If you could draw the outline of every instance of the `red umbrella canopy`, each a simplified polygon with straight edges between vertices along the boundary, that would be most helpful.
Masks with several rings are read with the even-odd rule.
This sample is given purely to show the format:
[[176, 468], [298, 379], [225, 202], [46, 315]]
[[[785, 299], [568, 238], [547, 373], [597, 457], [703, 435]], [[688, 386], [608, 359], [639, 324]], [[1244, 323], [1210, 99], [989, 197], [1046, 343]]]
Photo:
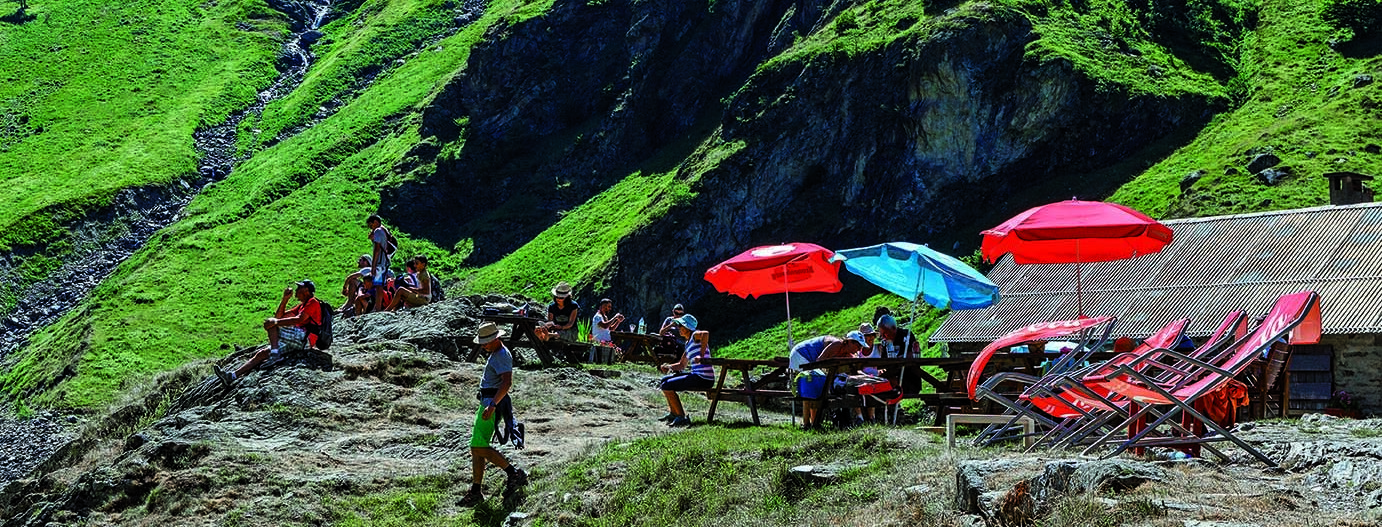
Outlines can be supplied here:
[[1011, 253], [1016, 264], [1063, 263], [1087, 263], [1119, 260], [1158, 252], [1173, 239], [1171, 229], [1136, 210], [1114, 203], [1071, 200], [1032, 208], [983, 233], [982, 254], [987, 262], [997, 261], [1002, 255]]
[[840, 263], [831, 263], [832, 251], [811, 243], [794, 243], [781, 245], [756, 247], [740, 254], [709, 269], [704, 278], [715, 286], [718, 291], [745, 298], [789, 292], [839, 292], [843, 286], [838, 277]]

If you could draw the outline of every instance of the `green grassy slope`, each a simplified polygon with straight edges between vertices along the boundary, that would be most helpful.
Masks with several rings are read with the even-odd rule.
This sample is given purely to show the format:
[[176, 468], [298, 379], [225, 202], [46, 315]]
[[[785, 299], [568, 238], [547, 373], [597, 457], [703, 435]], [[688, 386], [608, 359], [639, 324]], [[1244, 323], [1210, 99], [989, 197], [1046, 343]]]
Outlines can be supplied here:
[[[0, 383], [13, 396], [24, 397], [39, 388], [49, 388], [33, 401], [43, 405], [84, 407], [105, 404], [127, 383], [200, 357], [223, 354], [232, 343], [249, 344], [264, 338], [257, 323], [270, 313], [281, 289], [302, 276], [316, 280], [322, 298], [339, 304], [339, 282], [354, 264], [354, 256], [368, 248], [362, 221], [378, 204], [377, 184], [392, 173], [392, 167], [417, 140], [418, 110], [442, 83], [464, 65], [469, 49], [491, 23], [536, 13], [551, 1], [495, 0], [483, 18], [383, 76], [333, 116], [301, 134], [267, 149], [240, 166], [229, 179], [211, 186], [188, 207], [187, 218], [163, 231], [95, 291], [86, 305], [37, 335], [12, 369], [0, 377]], [[437, 266], [447, 270], [451, 256], [431, 246], [401, 238], [403, 254], [428, 253], [437, 257]], [[426, 2], [410, 4], [425, 10]]]
[[[1157, 217], [1184, 217], [1283, 209], [1326, 204], [1329, 197], [1324, 174], [1341, 170], [1376, 174], [1382, 167], [1382, 155], [1366, 152], [1367, 144], [1382, 144], [1382, 93], [1377, 85], [1354, 81], [1358, 76], [1375, 72], [1381, 62], [1375, 41], [1348, 41], [1348, 35], [1322, 22], [1319, 4], [1273, 0], [1263, 1], [1258, 30], [1242, 42], [1242, 84], [1246, 87], [1240, 107], [1221, 115], [1192, 142], [1124, 186], [1111, 199], [1137, 208]], [[1291, 175], [1273, 186], [1246, 172], [1246, 166], [1255, 154], [1274, 152]], [[1183, 194], [1180, 187], [1182, 178], [1199, 170], [1205, 175]], [[1340, 40], [1333, 48], [1329, 41]]]
[[[34, 338], [0, 385], [12, 397], [43, 405], [90, 407], [107, 401], [132, 379], [263, 339], [257, 322], [270, 310], [282, 287], [305, 276], [319, 282], [321, 297], [339, 302], [338, 281], [367, 247], [360, 220], [378, 207], [378, 185], [394, 175], [395, 166], [418, 138], [419, 109], [464, 65], [469, 50], [488, 26], [542, 14], [553, 0], [492, 0], [482, 19], [450, 35], [448, 2], [438, 0], [372, 0], [327, 27], [316, 51], [321, 58], [298, 91], [270, 106], [261, 120], [243, 125], [240, 146], [254, 154], [230, 179], [212, 186], [189, 207], [187, 218], [162, 233], [94, 292], [92, 300]], [[1268, 0], [1196, 1], [1178, 12], [1160, 3], [1093, 0], [1076, 5], [1045, 0], [1004, 0], [993, 3], [1025, 13], [1041, 39], [1027, 47], [1032, 60], [1067, 60], [1108, 90], [1170, 97], [1191, 93], [1233, 102], [1197, 139], [1149, 168], [1132, 164], [1109, 176], [1133, 180], [1112, 197], [1161, 217], [1282, 208], [1323, 202], [1324, 188], [1320, 175], [1335, 168], [1370, 171], [1382, 156], [1365, 153], [1367, 142], [1381, 142], [1374, 125], [1376, 83], [1354, 87], [1354, 77], [1377, 65], [1364, 43], [1328, 47], [1339, 34], [1319, 21], [1318, 7]], [[460, 269], [466, 251], [403, 239], [405, 254], [424, 252], [445, 273], [469, 272], [468, 291], [518, 292], [562, 279], [599, 286], [621, 240], [690, 196], [691, 183], [739, 146], [705, 144], [686, 164], [629, 175], [493, 266]], [[178, 174], [168, 167], [192, 167], [191, 129], [210, 118], [214, 122], [272, 78], [272, 69], [263, 69], [275, 43], [268, 33], [233, 30], [234, 20], [249, 19], [257, 28], [278, 27], [257, 2], [223, 3], [211, 8], [138, 5], [140, 11], [176, 18], [198, 13], [202, 24], [250, 42], [262, 55], [215, 52], [214, 44], [190, 52], [243, 74], [198, 76], [181, 64], [148, 67], [161, 70], [137, 95], [164, 88], [170, 104], [189, 93], [221, 93], [178, 106], [176, 142], [172, 133], [142, 142], [140, 149], [173, 144], [186, 151], [158, 154], [108, 147], [104, 156], [76, 144], [62, 150], [0, 135], [0, 168], [10, 168], [26, 153], [43, 163], [65, 162], [134, 167], [137, 160], [158, 169], [120, 170], [120, 178]], [[927, 24], [918, 3], [897, 0], [860, 1], [817, 34], [803, 36], [780, 56], [761, 67], [831, 55], [843, 57], [921, 31], [944, 30]], [[44, 88], [36, 74], [24, 86], [0, 85], [0, 114], [21, 107], [45, 131], [34, 138], [80, 136], [51, 120], [36, 120], [58, 95], [86, 83]], [[844, 332], [871, 316], [874, 305], [891, 304], [904, 312], [899, 298], [879, 295], [862, 304], [793, 324], [796, 336]], [[41, 49], [79, 54], [74, 45], [65, 48], [32, 31], [48, 21], [0, 30], [7, 47], [21, 43], [32, 63], [0, 56], [7, 70], [77, 67], [32, 60]], [[737, 343], [722, 343], [722, 356], [783, 355], [784, 325]], [[1241, 171], [1251, 153], [1273, 150], [1294, 176], [1266, 187]], [[10, 195], [0, 225], [52, 202]], [[278, 143], [278, 135], [322, 115], [320, 108], [341, 102], [339, 109], [309, 130]], [[68, 181], [70, 203], [99, 199], [101, 186]], [[80, 0], [56, 0], [52, 5], [86, 5], [95, 23], [119, 24]], [[1206, 175], [1183, 197], [1178, 186], [1186, 172], [1205, 170]], [[71, 103], [115, 88], [84, 88]], [[921, 323], [933, 328], [939, 317], [928, 311]], [[1239, 175], [1223, 175], [1227, 166], [1239, 167]], [[957, 2], [959, 9], [974, 9], [975, 2]], [[147, 82], [129, 77], [120, 86]]]
[[[6, 190], [0, 197], [0, 246], [11, 247], [50, 241], [61, 232], [53, 221], [54, 214], [71, 216], [103, 204], [117, 189], [166, 181], [197, 171], [197, 157], [191, 137], [196, 128], [220, 123], [234, 110], [245, 107], [277, 75], [273, 63], [284, 27], [282, 16], [257, 0], [196, 1], [190, 0], [107, 2], [92, 0], [57, 0], [31, 3], [30, 21], [0, 24], [0, 172]], [[5, 3], [5, 16], [17, 4]]]

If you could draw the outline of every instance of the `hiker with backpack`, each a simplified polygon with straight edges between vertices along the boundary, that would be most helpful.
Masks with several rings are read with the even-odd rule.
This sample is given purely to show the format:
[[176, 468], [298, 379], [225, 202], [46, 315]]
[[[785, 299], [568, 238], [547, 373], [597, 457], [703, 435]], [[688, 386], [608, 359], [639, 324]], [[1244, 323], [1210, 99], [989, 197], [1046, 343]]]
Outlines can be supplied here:
[[[227, 388], [236, 380], [267, 361], [276, 362], [287, 352], [302, 350], [308, 347], [327, 349], [331, 343], [331, 322], [334, 315], [329, 305], [315, 298], [315, 285], [309, 278], [295, 283], [295, 287], [285, 288], [274, 317], [265, 319], [263, 326], [269, 339], [269, 349], [259, 351], [240, 367], [232, 372], [225, 371], [213, 364], [213, 372]], [[295, 297], [299, 303], [291, 309], [287, 309], [288, 300]]]
[[381, 216], [374, 214], [367, 217], [366, 226], [370, 231], [369, 238], [372, 246], [373, 278], [374, 301], [373, 305], [378, 309], [389, 304], [380, 297], [384, 294], [384, 286], [387, 279], [392, 277], [390, 266], [392, 256], [397, 249], [397, 241], [388, 230], [383, 227]]
[[482, 484], [487, 463], [492, 463], [507, 473], [506, 489], [512, 490], [527, 484], [527, 474], [507, 460], [505, 456], [490, 445], [503, 416], [512, 413], [512, 404], [509, 395], [512, 384], [513, 368], [512, 355], [500, 339], [505, 336], [494, 322], [484, 322], [479, 327], [474, 342], [488, 355], [477, 395], [481, 402], [472, 427], [472, 435], [469, 442], [472, 459], [472, 484], [468, 492], [459, 501], [459, 506], [475, 506], [484, 500]]

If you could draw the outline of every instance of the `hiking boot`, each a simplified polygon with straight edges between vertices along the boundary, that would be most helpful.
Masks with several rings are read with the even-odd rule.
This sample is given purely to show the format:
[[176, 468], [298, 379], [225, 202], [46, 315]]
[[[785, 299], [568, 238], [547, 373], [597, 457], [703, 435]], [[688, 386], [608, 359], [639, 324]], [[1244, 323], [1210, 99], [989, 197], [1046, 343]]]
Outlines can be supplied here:
[[516, 469], [514, 473], [506, 478], [506, 487], [510, 489], [528, 485], [528, 477], [525, 471], [521, 469]]
[[457, 501], [457, 505], [463, 507], [471, 507], [479, 504], [484, 501], [485, 497], [482, 493], [474, 491], [470, 491]]
[[669, 412], [657, 420], [663, 422], [669, 422], [675, 419], [678, 415]]
[[228, 389], [231, 387], [233, 380], [230, 374], [221, 369], [216, 365], [212, 364], [212, 368], [214, 373], [224, 387]]
[[688, 417], [682, 416], [677, 416], [669, 422], [667, 426], [674, 427], [688, 427], [692, 424]]
[[862, 417], [856, 417], [853, 424], [854, 427], [861, 427], [865, 425], [866, 423], [864, 418]]

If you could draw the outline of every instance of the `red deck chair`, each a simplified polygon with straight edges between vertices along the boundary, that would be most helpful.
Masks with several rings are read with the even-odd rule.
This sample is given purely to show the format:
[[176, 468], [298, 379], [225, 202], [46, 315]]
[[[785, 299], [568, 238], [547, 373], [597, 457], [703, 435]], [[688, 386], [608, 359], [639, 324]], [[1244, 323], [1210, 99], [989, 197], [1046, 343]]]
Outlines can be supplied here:
[[[1127, 419], [1130, 400], [1113, 392], [1101, 382], [1107, 376], [1115, 372], [1118, 367], [1133, 363], [1155, 351], [1167, 350], [1179, 340], [1184, 325], [1183, 321], [1173, 321], [1132, 351], [1115, 357], [1109, 361], [1079, 373], [1083, 375], [1070, 375], [1053, 383], [1051, 389], [1042, 394], [1044, 399], [1062, 403], [1061, 408], [1070, 413], [1069, 422], [1062, 430], [1053, 429], [1043, 441], [1051, 441], [1053, 447], [1068, 446], [1082, 441], [1092, 433], [1103, 429], [1116, 419]], [[1228, 344], [1242, 338], [1247, 332], [1247, 318], [1243, 310], [1229, 313], [1208, 340], [1193, 351], [1189, 356], [1202, 360], [1216, 360]], [[1156, 377], [1157, 382], [1168, 382], [1176, 380], [1172, 372]], [[1147, 362], [1139, 364], [1139, 370], [1146, 370]]]
[[[1221, 387], [1243, 372], [1276, 340], [1289, 337], [1290, 344], [1313, 344], [1319, 341], [1321, 326], [1319, 295], [1312, 290], [1281, 296], [1258, 327], [1249, 335], [1234, 342], [1219, 361], [1207, 361], [1167, 350], [1159, 350], [1118, 368], [1103, 378], [1104, 385], [1113, 392], [1130, 399], [1142, 406], [1120, 425], [1085, 450], [1085, 455], [1104, 445], [1119, 441], [1119, 445], [1104, 458], [1112, 457], [1130, 448], [1137, 447], [1200, 445], [1213, 441], [1229, 440], [1269, 466], [1277, 467], [1275, 462], [1212, 420], [1193, 408], [1195, 401]], [[1202, 436], [1188, 434], [1172, 420], [1186, 415], [1212, 429], [1214, 433]], [[1151, 368], [1138, 369], [1145, 364], [1155, 363], [1155, 368], [1171, 372], [1178, 379], [1173, 382], [1157, 381]], [[1124, 441], [1113, 437], [1120, 431], [1129, 428], [1136, 433]], [[1147, 415], [1154, 415], [1156, 420], [1144, 427], [1140, 424]], [[1180, 434], [1157, 432], [1164, 425], [1172, 427]], [[1173, 366], [1159, 361], [1166, 358], [1173, 359], [1184, 368]], [[1153, 411], [1157, 405], [1171, 407], [1163, 412]], [[1227, 462], [1227, 457], [1211, 448], [1214, 453]]]
[[[1001, 393], [998, 387], [1009, 384], [1023, 385], [1022, 394], [1029, 393], [1033, 387], [1050, 382], [1058, 376], [1077, 368], [1096, 350], [1102, 347], [1108, 340], [1116, 321], [1114, 317], [1087, 317], [1075, 320], [1038, 323], [1018, 329], [988, 345], [976, 357], [966, 377], [971, 399], [976, 401], [987, 400], [998, 404], [1006, 409], [1004, 413], [1013, 416], [1009, 423], [990, 425], [975, 438], [974, 445], [984, 445], [1025, 437], [1026, 434], [1015, 434], [1021, 429], [1015, 425], [1022, 416], [1030, 417], [1045, 430], [1060, 424], [1040, 413], [1031, 411], [1031, 405], [1013, 396], [1011, 391]], [[999, 350], [1037, 340], [1044, 340], [1069, 335], [1079, 335], [1076, 348], [1065, 352], [1050, 364], [1048, 373], [1039, 377], [1015, 372], [1000, 372], [978, 383], [990, 358]]]
[[1078, 381], [1088, 375], [1112, 370], [1156, 349], [1169, 348], [1181, 338], [1189, 319], [1177, 319], [1169, 323], [1131, 351], [1120, 354], [1106, 362], [1057, 376], [1045, 383], [1035, 384], [1018, 398], [1028, 410], [1018, 413], [1040, 420], [1028, 414], [1030, 410], [1036, 410], [1061, 421], [1028, 449], [1032, 450], [1048, 442], [1056, 441], [1074, 431], [1081, 429], [1086, 422], [1102, 417], [1106, 413], [1120, 410], [1106, 399], [1108, 392], [1082, 393], [1078, 388], [1084, 387]]

